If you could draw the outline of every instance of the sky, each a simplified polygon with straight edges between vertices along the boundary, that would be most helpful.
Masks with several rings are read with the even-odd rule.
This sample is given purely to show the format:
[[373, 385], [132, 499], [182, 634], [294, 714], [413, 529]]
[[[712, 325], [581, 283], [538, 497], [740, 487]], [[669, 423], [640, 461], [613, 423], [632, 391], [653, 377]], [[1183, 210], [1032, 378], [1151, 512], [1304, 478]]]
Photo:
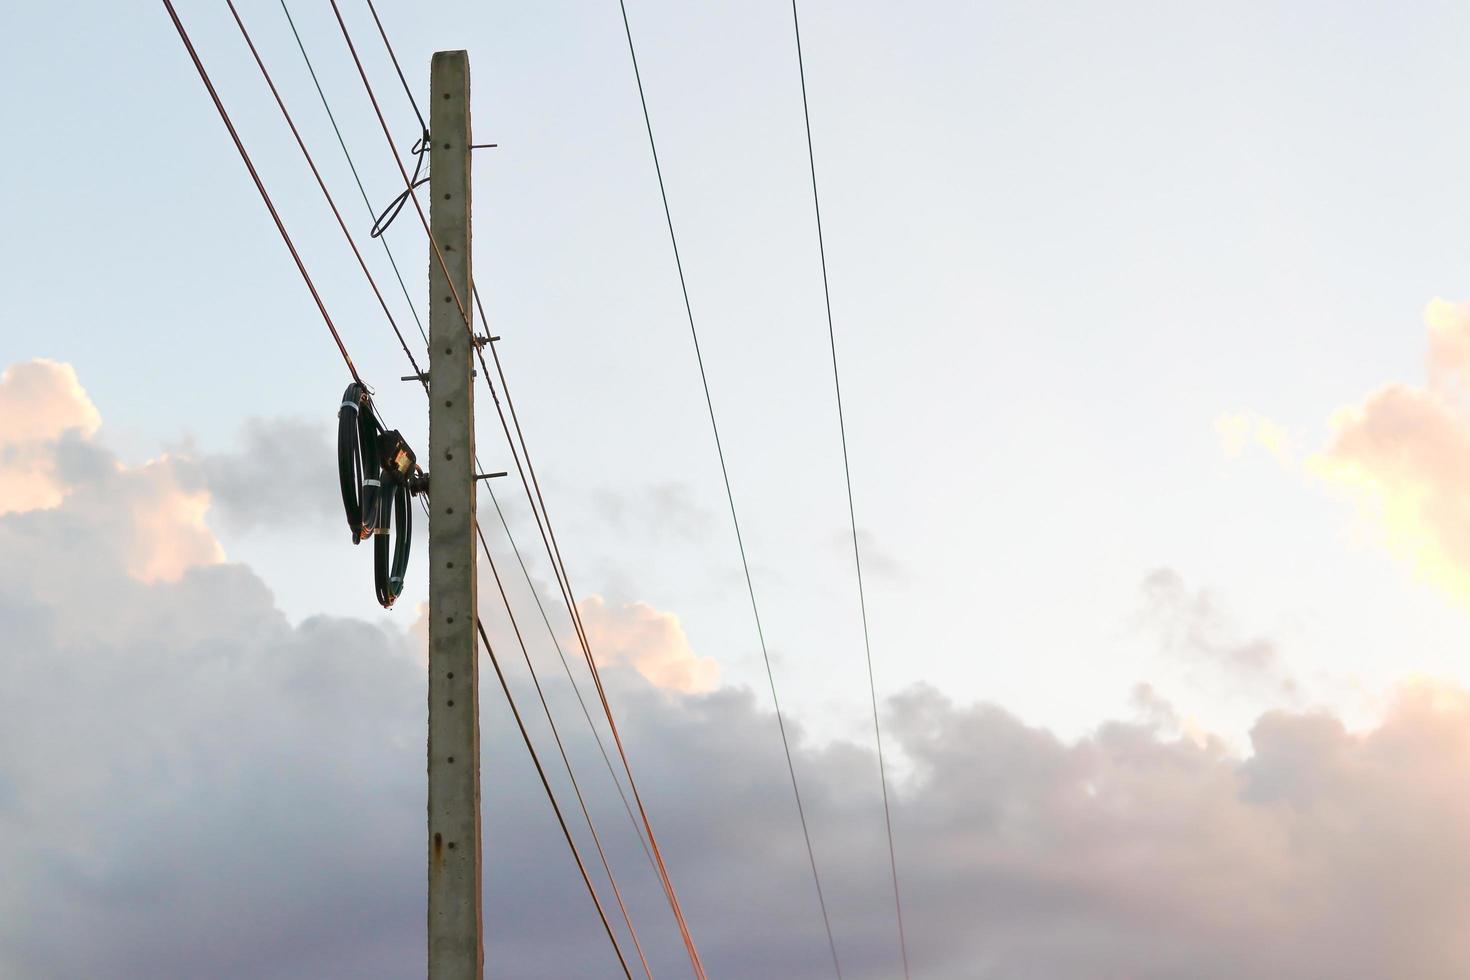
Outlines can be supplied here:
[[[1464, 976], [1470, 952], [1454, 933], [1470, 851], [1457, 829], [1470, 762], [1470, 256], [1464, 8], [1450, 4], [849, 4], [803, 5], [802, 38], [881, 717], [891, 735], [896, 835], [916, 977]], [[0, 551], [12, 571], [0, 589], [0, 972], [32, 980], [82, 976], [398, 977], [422, 968], [424, 535], [402, 600], [386, 613], [372, 599], [370, 561], [342, 527], [330, 438], [347, 373], [160, 4], [12, 4], [0, 17], [0, 120], [17, 136], [0, 169], [9, 231], [0, 246]], [[830, 976], [617, 4], [382, 3], [408, 82], [423, 91], [433, 50], [469, 50], [476, 141], [474, 266], [564, 553], [697, 938], [717, 976]], [[790, 7], [631, 1], [629, 15], [766, 637], [829, 889], [845, 976], [898, 976], [864, 660]], [[398, 348], [222, 3], [180, 0], [178, 8], [386, 419], [423, 447], [424, 404]], [[488, 949], [499, 976], [609, 976], [607, 954], [494, 685], [484, 689]], [[241, 12], [380, 283], [393, 280], [278, 3], [241, 2]], [[327, 4], [298, 1], [291, 9], [375, 206], [402, 186]], [[403, 154], [418, 128], [361, 0], [341, 3]], [[612, 848], [648, 921], [657, 973], [683, 969], [631, 831]], [[386, 233], [413, 298], [426, 292], [427, 251], [410, 213]], [[530, 580], [511, 583], [519, 617], [554, 595], [549, 564], [526, 546]], [[578, 711], [544, 630], [531, 639], [557, 711]], [[536, 539], [525, 497], [507, 480], [492, 484], [518, 544]], [[512, 468], [487, 397], [477, 430], [486, 469]], [[481, 506], [498, 561], [514, 565], [500, 524]], [[600, 823], [622, 812], [605, 782], [592, 798]], [[596, 773], [596, 748], [578, 734], [572, 757]], [[513, 642], [501, 609], [487, 623], [499, 644]], [[389, 293], [395, 315], [414, 337], [408, 301]]]

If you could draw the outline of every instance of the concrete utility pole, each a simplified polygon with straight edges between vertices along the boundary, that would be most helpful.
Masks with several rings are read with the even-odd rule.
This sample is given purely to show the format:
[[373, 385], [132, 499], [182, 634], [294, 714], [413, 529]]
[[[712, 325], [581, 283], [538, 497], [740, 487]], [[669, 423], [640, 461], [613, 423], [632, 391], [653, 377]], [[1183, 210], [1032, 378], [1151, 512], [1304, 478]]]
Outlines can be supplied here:
[[429, 533], [428, 832], [428, 980], [482, 980], [484, 960], [481, 905], [481, 855], [475, 523], [476, 517], [472, 331], [465, 322], [472, 315], [469, 62], [465, 51], [440, 51], [432, 58], [430, 125], [430, 387], [429, 461], [431, 514]]

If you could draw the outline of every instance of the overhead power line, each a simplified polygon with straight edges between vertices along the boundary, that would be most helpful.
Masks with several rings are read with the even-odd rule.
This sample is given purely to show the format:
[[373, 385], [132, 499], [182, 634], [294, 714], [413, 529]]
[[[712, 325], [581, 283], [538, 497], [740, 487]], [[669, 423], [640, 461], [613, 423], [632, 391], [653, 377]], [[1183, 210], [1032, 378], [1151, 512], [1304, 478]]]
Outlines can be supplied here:
[[164, 5], [202, 81], [205, 86], [278, 230], [311, 294], [322, 317], [354, 381], [365, 386], [313, 281], [252, 161], [199, 56], [171, 1], [163, 0]]
[[770, 657], [763, 631], [749, 563], [744, 544], [704, 362], [660, 163], [625, 2], [619, 0], [620, 7], [639, 96], [689, 326], [733, 525], [784, 752], [815, 888], [835, 973], [840, 980], [842, 972], [795, 769]]
[[[169, 1], [165, 0], [165, 5], [200, 75], [298, 266], [298, 267], [318, 303], [318, 305], [354, 378], [354, 383], [365, 393], [367, 386], [361, 381], [316, 289], [281, 220], [269, 195], [265, 188], [181, 21]], [[422, 380], [423, 375], [406, 343], [398, 331], [396, 324], [348, 230], [338, 209], [241, 18], [232, 1], [227, 0], [227, 4], [280, 109], [289, 126], [344, 234], [356, 255], [365, 275], [383, 307], [417, 376]], [[481, 636], [500, 679], [506, 696], [559, 823], [584, 881], [592, 897], [605, 930], [612, 943], [625, 976], [631, 977], [620, 947], [586, 871], [584, 864], [552, 792], [539, 757], [520, 718], [519, 712], [483, 628], [482, 624], [478, 624]], [[600, 840], [598, 838], [590, 816], [583, 801], [583, 812], [588, 821], [589, 830], [592, 832], [599, 854], [603, 854]], [[564, 747], [561, 751], [580, 803], [582, 798], [569, 762], [566, 758]], [[620, 907], [624, 905], [612, 873], [607, 866], [605, 855], [602, 858], [614, 891], [617, 894]], [[548, 710], [548, 720], [552, 726], [559, 748], [562, 748], [559, 734]], [[626, 908], [624, 907], [624, 915], [636, 946], [638, 941], [630, 920], [627, 919]], [[400, 507], [400, 521], [406, 516], [403, 507]], [[646, 959], [643, 965], [651, 980], [651, 973], [648, 973]], [[542, 694], [542, 703], [544, 708], [547, 706]], [[538, 694], [540, 693], [539, 681], [537, 681]], [[487, 558], [489, 558], [488, 546], [486, 545]], [[507, 612], [511, 611], [507, 600]], [[496, 571], [497, 583], [500, 580]], [[528, 667], [530, 667], [529, 657], [527, 660]], [[483, 535], [480, 541], [484, 544]], [[519, 628], [515, 627], [519, 636]], [[493, 561], [491, 570], [494, 571]], [[533, 667], [533, 679], [535, 679]]]
[[[549, 517], [532, 502], [532, 508], [554, 566], [591, 672], [643, 823], [662, 884], [696, 975], [702, 978], [705, 974], [696, 948], [631, 770], [623, 745], [565, 577], [565, 569], [549, 535]], [[404, 180], [406, 193], [421, 221], [435, 260], [446, 274], [447, 284], [470, 339], [475, 342], [471, 316], [448, 271], [444, 256], [414, 191], [413, 180], [398, 157], [391, 132], [336, 0], [331, 0], [333, 11], [395, 161]], [[474, 343], [474, 348], [508, 440], [510, 436], [509, 426], [490, 378], [481, 343]], [[531, 498], [531, 486], [512, 440], [510, 445], [523, 486]]]
[[[656, 868], [697, 977], [706, 976], [635, 779], [575, 600], [573, 591], [495, 346], [490, 345], [502, 391], [504, 391], [521, 450], [518, 452], [514, 440], [511, 441], [512, 455], [530, 503], [650, 844]], [[507, 440], [512, 440], [504, 411], [493, 384], [488, 383]], [[480, 303], [477, 290], [474, 294], [476, 303]], [[482, 319], [485, 317], [482, 305], [480, 308]], [[520, 456], [525, 455], [524, 468]]]
[[[164, 3], [223, 121], [224, 121], [259, 191], [319, 308], [356, 383], [366, 392], [367, 387], [360, 379], [342, 341], [292, 241], [223, 104], [216, 91], [176, 12], [168, 0]], [[411, 365], [413, 367], [416, 376], [421, 381], [426, 379], [417, 362], [399, 330], [390, 311], [348, 229], [312, 157], [281, 97], [233, 2], [226, 1], [237, 24], [294, 137], [333, 213], [342, 231], [353, 251], [364, 273], [388, 318]], [[476, 528], [488, 562], [488, 560], [501, 592], [502, 600], [505, 602], [507, 614], [509, 615], [549, 723], [559, 748], [568, 774], [625, 921], [639, 954], [645, 973], [651, 980], [651, 973], [637, 936], [636, 931], [630, 918], [568, 758], [533, 665], [531, 662], [482, 530]], [[483, 624], [477, 621], [482, 642], [490, 656], [516, 721], [545, 789], [559, 824], [561, 828], [580, 871], [583, 880], [597, 908], [600, 920], [613, 945], [624, 975], [631, 977], [626, 960], [623, 955], [614, 931], [608, 922], [595, 888], [593, 887], [574, 840], [564, 820], [534, 746], [524, 726], [518, 709], [484, 629]], [[360, 192], [364, 193], [364, 199], [366, 204], [366, 195], [355, 167], [312, 66], [309, 57], [299, 35], [295, 30], [294, 22], [291, 22], [291, 28], [316, 84], [319, 96], [321, 97], [340, 143], [359, 187]], [[690, 944], [686, 927], [683, 924], [682, 913], [678, 911], [676, 905], [676, 916], [680, 919], [681, 931], [684, 933], [686, 945]], [[433, 236], [429, 235], [438, 258], [442, 265], [443, 258], [437, 242], [433, 242]], [[702, 967], [698, 963], [697, 954], [691, 950], [698, 974], [703, 977]], [[671, 886], [664, 871], [665, 890], [672, 896]], [[473, 335], [467, 314], [464, 319], [467, 330]], [[290, 23], [290, 12], [283, 2], [282, 7]], [[400, 287], [408, 297], [400, 275], [398, 276]], [[621, 784], [617, 782], [616, 775], [614, 774], [615, 785], [618, 787], [619, 793], [622, 793]], [[483, 355], [480, 355], [480, 364], [485, 367]], [[411, 183], [407, 193], [412, 196], [412, 184]], [[459, 308], [466, 313], [462, 301]], [[399, 69], [400, 80], [403, 80], [401, 69]], [[400, 520], [405, 519], [405, 515], [400, 513]], [[607, 761], [605, 749], [603, 750], [604, 760]], [[392, 260], [392, 253], [388, 251], [388, 257]], [[509, 429], [506, 427], [507, 438], [509, 438]], [[583, 705], [584, 715], [586, 714], [585, 702]], [[639, 835], [640, 844], [643, 843], [643, 838]], [[521, 562], [523, 572], [525, 571], [524, 563]], [[338, 14], [339, 25], [341, 20], [339, 11]], [[364, 82], [366, 85], [368, 79], [364, 76]], [[379, 21], [379, 29], [382, 30], [381, 22]], [[543, 619], [545, 619], [544, 609], [542, 610]], [[361, 65], [359, 61], [358, 66], [361, 73]], [[380, 122], [382, 122], [381, 112], [379, 114]], [[645, 826], [647, 826], [647, 819], [645, 814]], [[651, 827], [648, 827], [649, 833], [652, 834]], [[376, 11], [374, 11], [374, 18], [377, 19]], [[418, 208], [418, 202], [415, 200], [415, 206]], [[396, 274], [397, 272], [396, 262], [394, 266]], [[502, 423], [504, 427], [504, 418], [502, 414]], [[371, 95], [371, 88], [369, 84], [369, 94]], [[510, 529], [507, 527], [506, 530], [508, 535]], [[580, 691], [577, 696], [581, 700]], [[385, 42], [387, 41], [386, 34], [384, 35]], [[350, 37], [348, 38], [349, 45], [351, 44]], [[490, 384], [487, 375], [487, 385]], [[590, 725], [590, 715], [587, 717]], [[631, 771], [628, 773], [631, 781]], [[626, 798], [623, 799], [627, 807]], [[419, 326], [422, 333], [422, 324]], [[422, 210], [419, 209], [422, 218]], [[502, 515], [502, 523], [505, 523]], [[593, 730], [596, 736], [595, 726]], [[616, 739], [616, 731], [613, 732]], [[600, 738], [598, 740], [601, 749]], [[566, 666], [564, 658], [563, 665]], [[636, 796], [636, 785], [634, 786]], [[662, 871], [661, 861], [659, 862]], [[343, 25], [345, 35], [345, 25]], [[376, 99], [374, 103], [376, 109]], [[415, 110], [417, 111], [417, 106], [415, 105]], [[417, 320], [417, 315], [415, 314], [415, 319]], [[529, 583], [529, 573], [527, 577]], [[428, 232], [426, 221], [425, 225]], [[493, 386], [491, 386], [493, 395]], [[512, 449], [514, 453], [514, 444]], [[499, 510], [497, 502], [497, 511]], [[539, 606], [539, 597], [538, 597], [538, 606]], [[626, 758], [624, 759], [626, 767]], [[356, 58], [355, 50], [354, 59]], [[406, 82], [405, 89], [407, 91]]]
[[476, 530], [483, 554], [490, 568], [507, 615], [555, 742], [569, 780], [623, 919], [648, 980], [652, 980], [651, 970], [627, 908], [574, 772], [564, 744], [548, 703], [538, 675], [531, 658], [482, 528], [476, 523]]
[[[493, 487], [487, 484], [485, 488], [545, 627], [576, 697], [583, 715], [615, 787], [641, 847], [652, 864], [647, 843], [611, 761], [601, 735], [593, 721], [580, 687], [569, 665], [523, 556], [501, 508]], [[356, 184], [369, 216], [375, 221], [377, 217], [354, 160], [336, 120], [335, 113], [315, 71], [313, 63], [285, 2], [281, 0], [282, 9]], [[392, 268], [424, 342], [429, 342], [416, 306], [409, 294], [392, 249], [384, 235], [377, 238]], [[410, 89], [405, 89], [417, 112], [418, 108]], [[398, 62], [389, 44], [390, 58]], [[381, 32], [382, 26], [374, 9], [374, 15]]]
[[410, 86], [407, 81], [395, 51], [374, 5], [373, 0], [367, 0], [367, 5], [387, 51], [401, 85], [419, 121], [421, 130], [427, 135], [429, 129], [428, 125]]
[[[370, 217], [376, 219], [371, 202], [316, 71], [285, 1], [281, 0], [281, 6], [337, 140]], [[378, 239], [388, 260], [423, 341], [427, 347], [428, 338], [415, 302], [410, 295], [392, 250], [385, 237], [379, 235]]]
[[[494, 564], [489, 551], [488, 545], [483, 536], [483, 532], [480, 532], [480, 539], [486, 555], [486, 559], [490, 562], [492, 572], [499, 587], [502, 599], [524, 656], [534, 682], [549, 724], [562, 756], [563, 761], [566, 767], [567, 774], [582, 810], [583, 815], [601, 860], [626, 925], [632, 938], [645, 971], [652, 978], [636, 932], [617, 884], [615, 876], [608, 862], [598, 834], [591, 816], [587, 808], [569, 760], [564, 749], [560, 735], [541, 689], [540, 683], [530, 659], [508, 598], [501, 583], [498, 571]], [[341, 218], [318, 172], [304, 143], [291, 118], [262, 61], [231, 0], [227, 0], [231, 10], [253, 54], [273, 93], [282, 112], [290, 125], [298, 143], [312, 168], [314, 175], [316, 175], [324, 193], [341, 223]], [[425, 380], [419, 367], [405, 343], [402, 344], [403, 348], [416, 375], [422, 383]], [[345, 144], [341, 137], [340, 130], [336, 130], [335, 121], [333, 118], [333, 125], [343, 149], [348, 156], [349, 166], [356, 172]], [[310, 60], [297, 33], [296, 39], [310, 70]], [[328, 112], [329, 118], [332, 118], [331, 111], [324, 94], [318, 85], [318, 92]], [[364, 273], [368, 275], [369, 280], [376, 292], [376, 286], [364, 263]], [[283, 1], [282, 5], [289, 22], [291, 16]], [[343, 223], [343, 231], [351, 244], [351, 237]], [[403, 337], [399, 333], [400, 343]], [[389, 313], [390, 324], [393, 322]], [[398, 330], [394, 324], [395, 334]], [[315, 74], [312, 70], [312, 74], [315, 81]], [[361, 263], [361, 257], [359, 252], [359, 260]], [[292, 27], [295, 34], [293, 22]], [[391, 250], [389, 256], [391, 261]], [[354, 243], [354, 253], [356, 248]], [[425, 389], [427, 393], [427, 383]], [[379, 297], [381, 303], [381, 295]]]
[[900, 948], [905, 979], [910, 975], [898, 874], [881, 727], [880, 723], [861, 556], [852, 485], [852, 479], [833, 320], [831, 298], [814, 155], [810, 114], [801, 44], [797, 0], [792, 0], [793, 25], [799, 71], [812, 192], [834, 383], [854, 562], [858, 592], [873, 723], [877, 752], [894, 902]]
[[403, 350], [421, 381], [423, 375], [392, 313], [344, 220], [293, 119], [233, 1], [226, 0], [227, 5], [254, 60], [314, 177], [339, 227]]
[[657, 868], [643, 833], [604, 744], [601, 734], [592, 718], [580, 685], [576, 679], [532, 577], [498, 500], [492, 488], [486, 488], [501, 527], [545, 627], [592, 735], [632, 826], [633, 831], [651, 866], [657, 874]]
[[572, 853], [587, 889], [597, 907], [600, 920], [613, 947], [626, 980], [631, 980], [631, 972], [607, 917], [590, 879], [586, 867], [557, 802], [542, 764], [530, 738], [484, 626], [477, 616], [476, 624], [481, 641], [490, 660], [518, 728], [567, 844]]

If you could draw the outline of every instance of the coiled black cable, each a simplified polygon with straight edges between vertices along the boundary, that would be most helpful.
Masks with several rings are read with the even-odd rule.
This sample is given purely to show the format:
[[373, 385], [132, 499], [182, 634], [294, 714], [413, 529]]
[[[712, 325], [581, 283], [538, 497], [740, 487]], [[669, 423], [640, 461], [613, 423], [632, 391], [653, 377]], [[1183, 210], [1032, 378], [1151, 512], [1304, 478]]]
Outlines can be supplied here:
[[338, 449], [339, 480], [346, 518], [355, 545], [373, 532], [378, 492], [380, 467], [377, 440], [381, 428], [372, 410], [370, 397], [365, 386], [355, 382], [346, 387], [339, 410]]
[[[413, 453], [396, 429], [379, 433], [378, 445], [381, 459], [380, 476], [381, 486], [374, 529], [375, 539], [375, 584], [378, 600], [384, 608], [389, 608], [401, 593], [411, 548], [412, 518], [410, 479], [419, 471]], [[391, 565], [389, 559], [391, 526], [396, 524], [397, 536], [393, 543]]]
[[[411, 549], [412, 528], [410, 480], [420, 473], [412, 451], [396, 430], [384, 430], [375, 412], [366, 386], [353, 382], [345, 390], [339, 410], [338, 443], [339, 480], [345, 514], [355, 545], [370, 536], [374, 537], [374, 574], [377, 599], [384, 608], [390, 608], [402, 591]], [[389, 541], [396, 524], [397, 540]]]

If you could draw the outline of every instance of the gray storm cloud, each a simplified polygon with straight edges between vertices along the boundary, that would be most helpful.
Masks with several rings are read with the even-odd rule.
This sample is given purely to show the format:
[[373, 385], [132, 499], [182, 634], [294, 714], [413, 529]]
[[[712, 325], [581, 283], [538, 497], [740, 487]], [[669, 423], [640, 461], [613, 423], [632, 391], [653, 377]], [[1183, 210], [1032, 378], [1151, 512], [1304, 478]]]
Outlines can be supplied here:
[[[127, 478], [126, 468], [44, 458], [28, 456], [64, 490], [59, 505], [0, 514], [0, 553], [15, 573], [0, 577], [0, 976], [22, 980], [77, 978], [398, 978], [422, 974], [424, 918], [424, 679], [418, 635], [363, 620], [316, 617], [292, 625], [250, 568], [213, 559], [187, 565], [174, 577], [139, 576], [128, 560], [147, 514], [125, 493], [89, 493], [89, 482]], [[1167, 706], [1148, 698], [1150, 722], [1111, 723], [1070, 742], [992, 705], [962, 705], [922, 686], [888, 700], [888, 732], [909, 766], [896, 788], [895, 823], [914, 976], [930, 978], [1449, 978], [1470, 975], [1470, 944], [1460, 926], [1470, 894], [1470, 695], [1454, 687], [1406, 686], [1375, 729], [1352, 733], [1330, 714], [1274, 711], [1259, 718], [1243, 758], [1219, 741], [1175, 734]], [[773, 719], [755, 693], [726, 687], [695, 695], [655, 686], [629, 666], [607, 669], [611, 697], [697, 942], [713, 977], [798, 979], [831, 975]], [[528, 978], [613, 977], [616, 968], [487, 669], [483, 700], [488, 967], [491, 975]], [[878, 980], [898, 973], [873, 755], [864, 745], [812, 743], [796, 729], [795, 756], [847, 977]], [[685, 976], [674, 928], [615, 794], [543, 643], [533, 649], [657, 976]], [[511, 671], [524, 708], [532, 703], [525, 677]], [[533, 732], [551, 752], [539, 720], [528, 710]]]

